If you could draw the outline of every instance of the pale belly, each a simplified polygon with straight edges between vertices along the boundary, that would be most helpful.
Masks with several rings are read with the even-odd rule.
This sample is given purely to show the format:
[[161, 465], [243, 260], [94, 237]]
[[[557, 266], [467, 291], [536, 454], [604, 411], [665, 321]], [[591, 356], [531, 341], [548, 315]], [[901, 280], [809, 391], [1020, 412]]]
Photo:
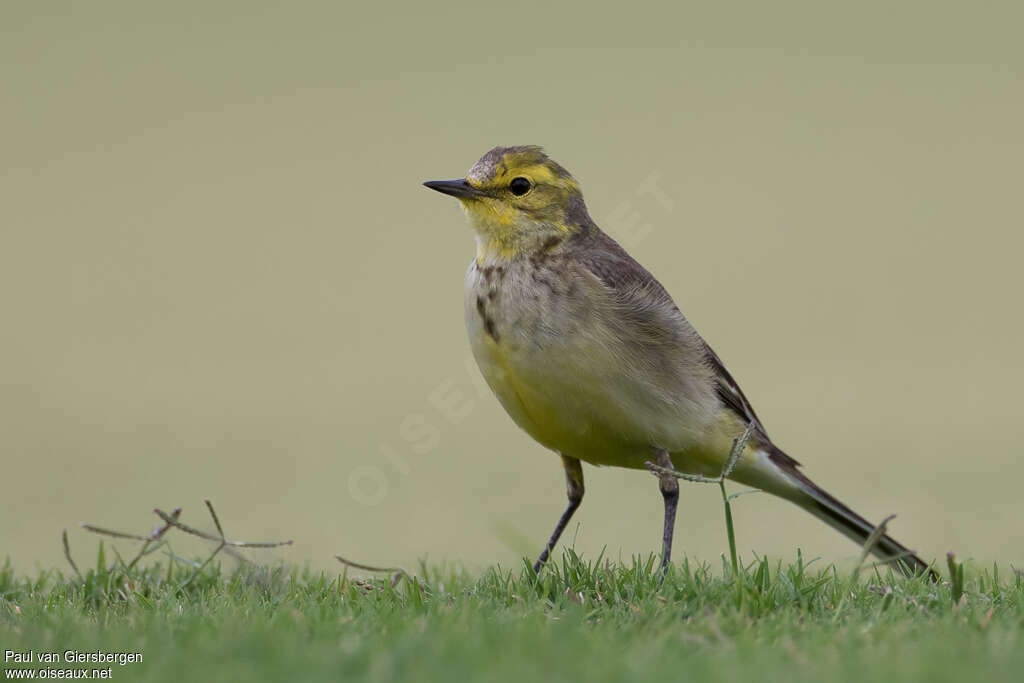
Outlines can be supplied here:
[[512, 419], [538, 442], [554, 451], [595, 464], [639, 468], [651, 457], [650, 446], [636, 432], [635, 427], [607, 395], [605, 387], [600, 386], [571, 363], [556, 362], [495, 342], [485, 334], [472, 342], [474, 355], [486, 381]]
[[[623, 415], [619, 402], [609, 395], [608, 388], [580, 369], [577, 364], [551, 362], [501, 346], [485, 335], [474, 340], [473, 351], [485, 379], [513, 420], [541, 444], [557, 452], [595, 465], [643, 469], [652, 458], [652, 448], [659, 437], [646, 435], [645, 426], [653, 432], [664, 425], [646, 426], [651, 413]], [[715, 478], [721, 474], [736, 437], [742, 433], [745, 424], [731, 413], [721, 412], [707, 422], [684, 416], [678, 423], [693, 426], [676, 430], [674, 444], [667, 447], [674, 469], [687, 473]], [[730, 477], [734, 480], [790, 498], [801, 495], [799, 490], [787, 477], [780, 478], [776, 467], [770, 463], [766, 453], [753, 443], [746, 451]]]
[[597, 465], [640, 468], [650, 459], [653, 446], [674, 452], [691, 451], [694, 446], [706, 442], [710, 425], [707, 416], [687, 412], [682, 404], [665, 402], [644, 383], [621, 372], [616, 355], [605, 346], [571, 334], [538, 347], [512, 338], [514, 331], [488, 330], [483, 318], [467, 316], [467, 326], [474, 356], [486, 381], [512, 419], [538, 442], [554, 451]]

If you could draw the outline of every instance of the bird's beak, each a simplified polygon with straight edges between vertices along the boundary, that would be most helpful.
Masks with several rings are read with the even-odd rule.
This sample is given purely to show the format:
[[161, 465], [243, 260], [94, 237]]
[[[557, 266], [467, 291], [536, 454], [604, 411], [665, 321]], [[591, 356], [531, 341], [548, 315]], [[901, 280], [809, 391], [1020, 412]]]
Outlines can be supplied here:
[[471, 185], [464, 179], [457, 179], [455, 180], [429, 181], [423, 183], [424, 186], [450, 196], [462, 199], [469, 199], [481, 197], [484, 193]]

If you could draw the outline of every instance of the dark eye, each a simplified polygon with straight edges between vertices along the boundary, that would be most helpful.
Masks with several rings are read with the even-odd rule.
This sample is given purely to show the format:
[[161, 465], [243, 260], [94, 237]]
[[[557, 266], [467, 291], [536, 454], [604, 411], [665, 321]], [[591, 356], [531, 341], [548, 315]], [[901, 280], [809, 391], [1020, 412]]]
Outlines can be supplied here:
[[525, 195], [532, 188], [530, 181], [524, 177], [517, 177], [512, 179], [509, 185], [509, 188], [513, 195], [518, 196]]

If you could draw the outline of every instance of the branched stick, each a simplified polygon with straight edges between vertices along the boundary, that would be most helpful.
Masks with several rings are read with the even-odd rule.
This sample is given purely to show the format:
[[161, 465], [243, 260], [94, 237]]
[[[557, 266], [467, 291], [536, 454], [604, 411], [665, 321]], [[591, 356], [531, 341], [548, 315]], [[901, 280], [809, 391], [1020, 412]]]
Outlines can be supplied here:
[[[83, 523], [81, 527], [90, 532], [115, 538], [142, 541], [142, 546], [132, 560], [126, 566], [127, 570], [133, 568], [150, 550], [150, 546], [154, 543], [159, 542], [172, 525], [166, 523], [157, 527], [147, 536], [140, 535], [108, 529], [91, 524]], [[180, 507], [171, 512], [170, 518], [177, 520], [181, 513]]]
[[403, 577], [412, 583], [413, 579], [404, 568], [399, 566], [393, 567], [377, 567], [355, 562], [347, 559], [339, 555], [335, 555], [336, 559], [345, 566], [366, 571], [375, 572], [391, 572], [390, 585], [394, 588]]
[[67, 531], [65, 527], [62, 531], [62, 543], [65, 557], [72, 568], [80, 580], [83, 579], [82, 575], [73, 559], [71, 555]]
[[[220, 536], [224, 540], [224, 533], [218, 517], [210, 501], [207, 499], [204, 501], [209, 511]], [[235, 559], [248, 564], [251, 561], [241, 553], [229, 546], [232, 544], [228, 544], [223, 547], [223, 551]], [[281, 545], [292, 543], [291, 541], [281, 543]], [[248, 546], [252, 548], [257, 546]]]
[[[129, 569], [133, 568], [142, 557], [146, 554], [150, 545], [155, 542], [159, 542], [172, 526], [168, 522], [163, 525], [155, 528], [149, 537], [144, 541], [143, 545], [128, 566]], [[182, 509], [179, 507], [172, 511], [171, 516], [176, 521], [180, 516]]]
[[[207, 533], [178, 521], [182, 511], [180, 507], [175, 509], [169, 514], [159, 509], [154, 510], [155, 514], [163, 520], [163, 524], [155, 527], [149, 535], [142, 535], [105, 528], [90, 524], [82, 523], [82, 528], [89, 532], [114, 538], [141, 542], [142, 546], [132, 560], [126, 564], [119, 558], [120, 563], [129, 571], [144, 557], [163, 545], [163, 538], [171, 528], [176, 528], [186, 533], [218, 544], [210, 556], [202, 563], [194, 563], [169, 553], [171, 558], [181, 561], [192, 566], [194, 570], [182, 586], [187, 585], [222, 551], [241, 561], [250, 561], [235, 549], [244, 548], [273, 548], [293, 544], [292, 540], [269, 542], [232, 541], [226, 538], [223, 527], [210, 500], [204, 502], [211, 516], [218, 535]], [[80, 580], [82, 576], [77, 566], [71, 557], [66, 528], [62, 535], [65, 556]]]
[[159, 509], [154, 509], [154, 513], [168, 524], [180, 530], [203, 539], [215, 542], [221, 542], [221, 538], [196, 529], [181, 522]]
[[[223, 535], [217, 536], [196, 529], [181, 522], [159, 509], [154, 509], [154, 513], [170, 525], [184, 532], [206, 540], [237, 548], [272, 548], [293, 544], [293, 540], [266, 542], [234, 541], [226, 539]], [[205, 502], [210, 510], [215, 521], [215, 525], [220, 526], [210, 502]]]
[[237, 548], [272, 548], [293, 544], [292, 540], [276, 542], [258, 542], [232, 541], [227, 539], [211, 501], [207, 498], [204, 502], [218, 531], [219, 536], [212, 535], [179, 522], [176, 518], [158, 509], [153, 509], [155, 513], [169, 525], [195, 536], [218, 543], [218, 545], [207, 559], [196, 568], [182, 586], [186, 586], [223, 550], [230, 547]]
[[212, 518], [216, 528], [222, 541], [226, 538], [224, 533], [218, 517], [212, 504], [209, 499], [204, 499], [204, 502]]
[[148, 537], [135, 534], [107, 529], [86, 523], [82, 523], [81, 526], [84, 530], [100, 535], [104, 535], [115, 538], [142, 541], [144, 542], [148, 540]]

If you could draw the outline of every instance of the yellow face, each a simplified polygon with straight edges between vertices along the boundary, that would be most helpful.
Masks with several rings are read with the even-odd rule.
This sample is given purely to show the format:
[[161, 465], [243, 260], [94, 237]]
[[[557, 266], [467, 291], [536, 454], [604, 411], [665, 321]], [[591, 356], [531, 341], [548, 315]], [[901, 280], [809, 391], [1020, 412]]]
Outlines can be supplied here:
[[508, 258], [535, 248], [559, 234], [564, 236], [578, 227], [586, 214], [578, 184], [566, 170], [552, 160], [537, 146], [493, 148], [473, 166], [463, 180], [428, 182], [427, 186], [459, 199], [479, 237], [480, 250], [485, 255], [494, 250], [499, 257]]

